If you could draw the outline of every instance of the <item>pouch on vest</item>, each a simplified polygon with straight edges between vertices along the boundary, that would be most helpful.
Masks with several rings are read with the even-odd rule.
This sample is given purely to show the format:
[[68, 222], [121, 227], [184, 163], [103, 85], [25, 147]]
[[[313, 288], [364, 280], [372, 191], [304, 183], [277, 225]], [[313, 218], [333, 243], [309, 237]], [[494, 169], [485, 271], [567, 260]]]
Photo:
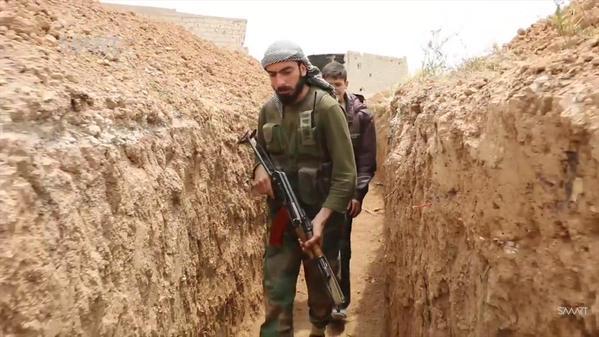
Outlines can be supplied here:
[[322, 195], [328, 195], [330, 188], [331, 184], [332, 168], [332, 162], [326, 162], [321, 164], [320, 168], [318, 171], [318, 179], [317, 183], [319, 190]]
[[299, 197], [305, 204], [310, 205], [317, 205], [323, 200], [323, 196], [320, 192], [318, 186], [318, 169], [310, 167], [303, 167], [298, 170], [298, 183]]
[[274, 123], [265, 123], [262, 128], [262, 130], [268, 152], [275, 155], [283, 153], [285, 149], [285, 139], [283, 136], [283, 131], [281, 125]]
[[307, 110], [299, 113], [299, 124], [298, 128], [299, 142], [299, 147], [298, 152], [301, 154], [306, 154], [314, 156], [319, 156], [319, 152], [317, 147], [316, 136], [316, 127], [313, 127], [313, 116], [312, 114], [313, 110]]

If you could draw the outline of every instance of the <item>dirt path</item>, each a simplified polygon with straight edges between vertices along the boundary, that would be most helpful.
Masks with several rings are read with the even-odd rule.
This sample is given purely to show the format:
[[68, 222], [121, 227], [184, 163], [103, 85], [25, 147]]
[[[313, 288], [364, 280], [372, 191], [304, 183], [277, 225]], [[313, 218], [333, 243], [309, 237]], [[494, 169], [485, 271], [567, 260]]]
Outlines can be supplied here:
[[[327, 336], [362, 337], [382, 337], [383, 329], [384, 292], [383, 266], [382, 262], [383, 256], [382, 236], [384, 216], [382, 194], [380, 188], [373, 188], [366, 197], [363, 211], [353, 223], [352, 238], [351, 280], [352, 288], [352, 302], [348, 311], [348, 319], [345, 326], [336, 324], [327, 328]], [[298, 279], [298, 290], [295, 301], [294, 321], [296, 337], [309, 337], [310, 323], [308, 319], [307, 292], [302, 270]], [[259, 336], [259, 328], [263, 318], [262, 316], [257, 319], [250, 336]]]

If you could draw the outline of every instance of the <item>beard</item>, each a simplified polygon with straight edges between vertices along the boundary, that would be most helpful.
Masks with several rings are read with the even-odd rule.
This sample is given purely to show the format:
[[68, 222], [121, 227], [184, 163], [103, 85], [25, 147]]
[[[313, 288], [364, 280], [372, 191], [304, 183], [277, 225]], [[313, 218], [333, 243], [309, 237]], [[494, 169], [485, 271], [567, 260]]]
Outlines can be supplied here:
[[289, 91], [293, 88], [289, 87], [280, 87], [275, 90], [276, 94], [280, 101], [284, 104], [290, 104], [295, 102], [302, 91], [306, 83], [306, 76], [302, 76], [299, 80], [295, 87], [290, 93], [282, 94], [281, 91]]

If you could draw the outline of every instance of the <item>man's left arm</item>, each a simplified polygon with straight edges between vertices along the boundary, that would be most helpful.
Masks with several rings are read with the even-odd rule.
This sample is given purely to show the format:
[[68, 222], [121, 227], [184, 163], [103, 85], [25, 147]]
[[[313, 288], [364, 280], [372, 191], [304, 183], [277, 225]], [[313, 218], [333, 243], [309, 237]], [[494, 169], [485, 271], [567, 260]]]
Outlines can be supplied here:
[[353, 195], [356, 185], [356, 168], [353, 150], [346, 118], [344, 112], [337, 102], [332, 99], [320, 113], [319, 123], [325, 139], [330, 158], [332, 163], [331, 184], [328, 195], [325, 200], [320, 210], [312, 220], [313, 228], [313, 237], [301, 245], [305, 251], [315, 243], [320, 243], [322, 232], [333, 212], [345, 213], [346, 207]]

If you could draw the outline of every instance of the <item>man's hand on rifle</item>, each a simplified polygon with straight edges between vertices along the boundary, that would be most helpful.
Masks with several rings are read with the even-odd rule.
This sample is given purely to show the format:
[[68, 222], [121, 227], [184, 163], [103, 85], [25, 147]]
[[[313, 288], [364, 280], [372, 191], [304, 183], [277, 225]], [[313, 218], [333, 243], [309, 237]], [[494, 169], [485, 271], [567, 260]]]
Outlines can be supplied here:
[[254, 173], [254, 179], [252, 182], [252, 190], [258, 193], [263, 195], [267, 195], [274, 200], [274, 195], [271, 183], [271, 179], [270, 177], [262, 165], [258, 165]]
[[309, 251], [316, 245], [321, 246], [322, 244], [322, 234], [324, 226], [323, 222], [318, 222], [312, 221], [313, 229], [313, 237], [308, 240], [302, 243], [300, 240], [300, 245], [303, 251], [305, 252]]
[[322, 236], [323, 230], [328, 220], [332, 214], [332, 210], [328, 208], [321, 208], [321, 209], [312, 221], [312, 226], [313, 236], [308, 240], [306, 242], [300, 243], [303, 251], [309, 251], [315, 245], [322, 246]]

